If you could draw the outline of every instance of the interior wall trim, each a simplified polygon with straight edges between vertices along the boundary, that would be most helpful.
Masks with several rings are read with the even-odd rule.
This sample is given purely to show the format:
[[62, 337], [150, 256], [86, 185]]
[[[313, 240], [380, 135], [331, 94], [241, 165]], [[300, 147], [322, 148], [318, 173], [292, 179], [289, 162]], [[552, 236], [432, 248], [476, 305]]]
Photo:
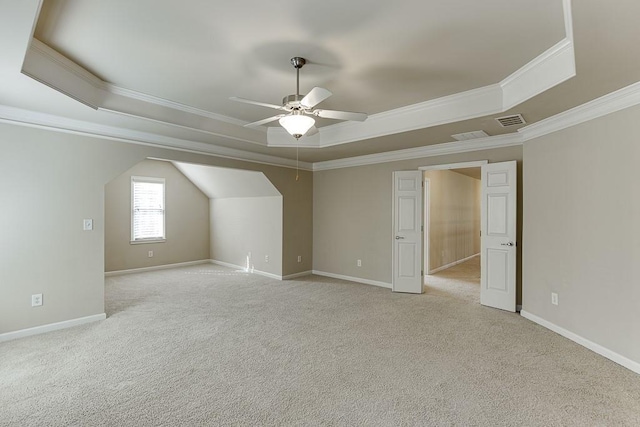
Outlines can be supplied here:
[[104, 273], [104, 277], [109, 277], [153, 271], [183, 267], [197, 265], [207, 263], [210, 261], [206, 259], [204, 260], [200, 260], [184, 262], [145, 267], [122, 270], [110, 271]]
[[627, 108], [640, 104], [640, 81], [628, 86], [553, 116], [524, 127], [517, 131], [523, 136], [523, 141], [527, 141], [574, 126]]
[[391, 283], [389, 283], [367, 279], [351, 276], [337, 274], [316, 270], [312, 270], [312, 274], [337, 279], [359, 283], [381, 287], [391, 289], [392, 287]]
[[[21, 109], [14, 107], [0, 105], [0, 122], [53, 131], [98, 138], [122, 142], [191, 153], [289, 168], [296, 168], [296, 161], [275, 156], [251, 152], [199, 142], [180, 139], [144, 132], [136, 131], [56, 116], [50, 114]], [[312, 170], [312, 164], [307, 162], [299, 162], [299, 168], [305, 170]]]
[[478, 253], [467, 257], [447, 264], [428, 271], [428, 276], [455, 266], [465, 262], [481, 255]]
[[312, 271], [310, 270], [306, 271], [300, 272], [299, 273], [295, 273], [283, 276], [282, 279], [285, 280], [289, 280], [297, 278], [302, 277], [308, 276], [312, 274]]
[[247, 271], [245, 267], [222, 261], [212, 259], [208, 261], [212, 264], [218, 265], [239, 270], [246, 274], [255, 274], [274, 279], [279, 280], [283, 280], [283, 276], [267, 272], [262, 271], [255, 269], [250, 270], [252, 271]]
[[521, 316], [546, 328], [585, 347], [590, 350], [640, 375], [640, 363], [632, 360], [613, 351], [603, 346], [593, 342], [585, 338], [559, 326], [540, 317], [523, 310], [520, 312]]
[[420, 147], [374, 154], [314, 163], [313, 170], [317, 171], [367, 165], [422, 158], [476, 151], [486, 150], [505, 147], [522, 145], [522, 135], [515, 133], [463, 141], [457, 141]]
[[[317, 135], [305, 141], [307, 147], [322, 148], [475, 118], [503, 112], [537, 95], [575, 75], [575, 55], [572, 37], [571, 4], [570, 0], [563, 0], [563, 19], [566, 37], [512, 73], [501, 81], [478, 88], [373, 114], [363, 123], [345, 122], [323, 127]], [[294, 147], [297, 143], [283, 128], [273, 127], [249, 130], [241, 127], [247, 122], [199, 108], [121, 87], [102, 80], [94, 74], [37, 39], [32, 38], [21, 68], [23, 73], [95, 109], [111, 111], [194, 130], [205, 130], [202, 123], [205, 117], [207, 131], [220, 137], [236, 139], [239, 131], [243, 141], [259, 144], [277, 147]], [[146, 108], [139, 108], [146, 103]]]
[[94, 315], [48, 324], [25, 329], [0, 334], [0, 342], [3, 342], [49, 332], [68, 328], [94, 322], [107, 319], [105, 313], [100, 314]]
[[456, 163], [437, 165], [423, 166], [418, 168], [418, 170], [426, 171], [435, 170], [448, 170], [464, 168], [481, 167], [489, 163], [488, 160], [478, 160], [480, 161], [475, 161]]
[[483, 150], [524, 144], [539, 137], [565, 129], [640, 104], [640, 81], [561, 113], [522, 128], [515, 133], [499, 136], [446, 143], [389, 152], [314, 163], [313, 170], [317, 171], [367, 165], [419, 158]]

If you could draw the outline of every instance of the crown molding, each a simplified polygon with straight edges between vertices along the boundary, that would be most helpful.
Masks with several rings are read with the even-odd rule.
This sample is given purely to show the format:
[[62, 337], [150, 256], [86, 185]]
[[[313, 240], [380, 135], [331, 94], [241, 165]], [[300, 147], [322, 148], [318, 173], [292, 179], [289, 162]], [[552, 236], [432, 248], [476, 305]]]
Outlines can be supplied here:
[[535, 123], [524, 127], [517, 131], [523, 136], [523, 142], [532, 140], [597, 118], [640, 104], [640, 81], [633, 84], [571, 109]]
[[222, 133], [210, 131], [205, 129], [196, 128], [182, 125], [177, 123], [169, 122], [148, 117], [110, 109], [101, 107], [97, 110], [109, 113], [139, 119], [170, 126], [198, 133], [210, 135], [217, 137], [224, 138], [236, 141], [249, 143], [261, 146], [266, 148], [266, 143], [260, 142], [253, 140], [231, 136]]
[[493, 149], [505, 147], [522, 145], [522, 135], [515, 133], [504, 135], [438, 144], [414, 148], [354, 157], [313, 163], [313, 172], [318, 171], [368, 165], [430, 157], [476, 151]]
[[[236, 125], [237, 126], [243, 126], [249, 122], [245, 121], [194, 107], [169, 100], [129, 89], [124, 88], [105, 82], [104, 85], [107, 91], [113, 94], [161, 106], [172, 109], [177, 110], [207, 118]], [[260, 127], [259, 131], [266, 132], [266, 129]]]
[[[475, 89], [371, 115], [365, 122], [346, 122], [323, 127], [318, 134], [304, 141], [305, 148], [322, 148], [470, 119], [501, 113], [562, 82], [575, 75], [575, 57], [572, 39], [571, 0], [562, 0], [566, 38], [561, 41], [498, 83]], [[275, 147], [295, 147], [298, 143], [281, 128], [238, 129], [247, 122], [220, 114], [107, 83], [38, 40], [33, 38], [22, 68], [23, 73], [95, 109], [103, 109], [198, 131], [203, 131], [219, 136], [264, 145]]]
[[66, 133], [153, 147], [250, 162], [275, 166], [307, 170], [312, 171], [312, 164], [300, 161], [297, 165], [295, 160], [219, 146], [211, 144], [181, 139], [145, 132], [137, 131], [72, 119], [44, 113], [31, 111], [8, 106], [0, 105], [0, 122]]
[[117, 86], [103, 81], [101, 79], [37, 39], [32, 39], [21, 69], [22, 73], [94, 109], [108, 111], [140, 119], [150, 120], [168, 125], [206, 133], [226, 138], [257, 144], [262, 146], [266, 146], [266, 129], [247, 129], [241, 128], [246, 122], [179, 103]]
[[[501, 102], [501, 88], [496, 84], [479, 88], [379, 113], [369, 116], [365, 122], [344, 122], [320, 128], [319, 139], [311, 140], [307, 145], [314, 148], [323, 148], [373, 138], [430, 127], [492, 114], [502, 111]], [[282, 129], [275, 128], [269, 130], [267, 136], [268, 146], [277, 147], [288, 147], [295, 146], [295, 141]]]
[[576, 75], [574, 46], [572, 41], [565, 38], [512, 74], [499, 83], [502, 91], [502, 111], [506, 111], [539, 94], [571, 78]]
[[102, 80], [74, 62], [37, 39], [32, 38], [21, 68], [22, 73], [96, 110], [103, 103], [106, 93]]
[[565, 37], [569, 40], [573, 42], [574, 38], [573, 33], [573, 22], [572, 13], [571, 0], [563, 0], [563, 10], [565, 30]]
[[[31, 53], [52, 62], [73, 75], [79, 78], [96, 90], [102, 90], [112, 94], [184, 112], [240, 126], [244, 125], [248, 122], [233, 118], [169, 100], [118, 86], [104, 81], [39, 40], [33, 37], [30, 48]], [[96, 105], [95, 108], [100, 107]]]

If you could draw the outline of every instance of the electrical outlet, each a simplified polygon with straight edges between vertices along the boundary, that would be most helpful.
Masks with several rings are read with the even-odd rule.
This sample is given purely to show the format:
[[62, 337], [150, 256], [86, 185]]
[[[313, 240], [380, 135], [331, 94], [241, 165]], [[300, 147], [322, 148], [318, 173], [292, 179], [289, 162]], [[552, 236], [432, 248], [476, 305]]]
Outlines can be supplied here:
[[93, 223], [92, 219], [84, 219], [83, 222], [83, 229], [84, 231], [88, 231], [93, 230]]
[[559, 304], [558, 299], [558, 294], [554, 292], [552, 292], [551, 295], [551, 302], [552, 304], [557, 306]]
[[298, 254], [297, 261], [299, 263], [301, 263], [302, 259], [303, 258], [299, 255]]
[[32, 307], [41, 306], [42, 306], [43, 302], [43, 299], [42, 294], [34, 294], [33, 296], [32, 294], [32, 299], [31, 301]]
[[269, 261], [269, 255], [265, 255], [265, 263], [268, 263]]
[[362, 265], [362, 260], [358, 259], [357, 262], [357, 267], [361, 267]]
[[154, 256], [154, 252], [152, 251], [148, 251], [148, 257], [150, 258]]

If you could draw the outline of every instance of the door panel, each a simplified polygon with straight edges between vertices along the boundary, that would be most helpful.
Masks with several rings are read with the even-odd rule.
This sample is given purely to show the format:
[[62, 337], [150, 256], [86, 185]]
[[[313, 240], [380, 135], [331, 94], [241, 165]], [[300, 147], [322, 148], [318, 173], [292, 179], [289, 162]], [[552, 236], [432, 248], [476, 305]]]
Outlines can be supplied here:
[[500, 163], [495, 163], [482, 166], [482, 199], [481, 232], [482, 236], [481, 253], [481, 304], [514, 312], [516, 308], [516, 209], [517, 186], [516, 161]]
[[401, 171], [393, 173], [393, 279], [392, 288], [394, 292], [423, 293], [422, 276], [422, 171]]

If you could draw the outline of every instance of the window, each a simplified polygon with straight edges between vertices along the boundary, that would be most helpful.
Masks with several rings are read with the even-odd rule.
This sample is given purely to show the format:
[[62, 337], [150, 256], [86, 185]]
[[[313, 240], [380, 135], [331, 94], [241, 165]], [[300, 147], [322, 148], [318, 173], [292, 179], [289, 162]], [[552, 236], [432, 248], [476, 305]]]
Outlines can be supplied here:
[[132, 175], [131, 180], [131, 191], [132, 195], [131, 204], [132, 208], [131, 223], [131, 243], [139, 243], [165, 241], [165, 180], [161, 178], [137, 177]]

